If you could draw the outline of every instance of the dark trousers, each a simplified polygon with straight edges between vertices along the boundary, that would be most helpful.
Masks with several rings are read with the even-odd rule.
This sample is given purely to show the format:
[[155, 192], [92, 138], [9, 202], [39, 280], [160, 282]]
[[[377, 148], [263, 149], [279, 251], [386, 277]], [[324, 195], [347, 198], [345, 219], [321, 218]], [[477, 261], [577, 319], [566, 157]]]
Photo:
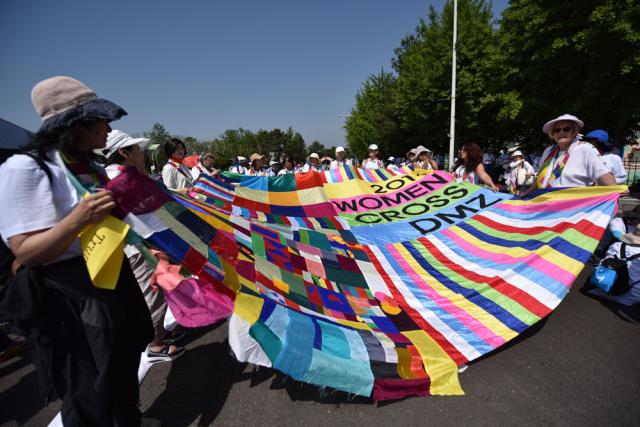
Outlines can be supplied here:
[[53, 343], [53, 358], [51, 377], [56, 394], [62, 398], [62, 420], [65, 427], [84, 426], [138, 426], [140, 422], [140, 412], [138, 408], [139, 388], [137, 374], [141, 353], [153, 337], [153, 329], [148, 308], [126, 258], [125, 257], [116, 290], [102, 290], [92, 286], [83, 260], [58, 263], [44, 269], [45, 281], [49, 290], [48, 308], [55, 308], [52, 315], [60, 326]]

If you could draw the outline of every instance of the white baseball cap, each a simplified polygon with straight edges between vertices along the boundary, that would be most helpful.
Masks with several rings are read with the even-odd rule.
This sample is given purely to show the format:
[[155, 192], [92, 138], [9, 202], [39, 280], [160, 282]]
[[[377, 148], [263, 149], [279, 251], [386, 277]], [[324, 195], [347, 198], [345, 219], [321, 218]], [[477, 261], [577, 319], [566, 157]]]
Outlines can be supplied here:
[[378, 146], [375, 144], [371, 144], [368, 148], [369, 151], [376, 151], [378, 150]]
[[310, 153], [312, 154], [308, 157], [310, 158], [314, 158], [319, 160], [320, 158], [318, 154], [316, 153]]
[[336, 146], [335, 152], [336, 154], [340, 152], [345, 152], [345, 151], [344, 147], [340, 146], [338, 146], [337, 148]]
[[121, 148], [129, 147], [137, 144], [143, 151], [151, 141], [147, 138], [134, 138], [127, 134], [119, 130], [114, 129], [108, 134], [105, 148], [93, 150], [94, 152], [109, 158]]

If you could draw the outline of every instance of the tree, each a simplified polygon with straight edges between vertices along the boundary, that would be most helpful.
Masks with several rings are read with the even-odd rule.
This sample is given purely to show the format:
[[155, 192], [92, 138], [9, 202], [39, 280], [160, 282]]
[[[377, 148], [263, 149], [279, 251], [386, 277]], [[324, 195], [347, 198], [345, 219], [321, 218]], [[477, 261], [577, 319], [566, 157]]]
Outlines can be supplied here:
[[167, 162], [167, 158], [164, 152], [164, 143], [171, 137], [163, 125], [157, 122], [155, 122], [150, 132], [144, 132], [144, 137], [150, 139], [152, 144], [157, 146], [149, 152], [150, 156], [146, 156], [146, 161], [148, 167], [153, 163], [155, 163], [155, 167], [157, 171]]
[[345, 122], [346, 139], [351, 150], [361, 157], [365, 155], [370, 144], [377, 144], [382, 151], [393, 151], [399, 148], [405, 148], [405, 138], [400, 129], [400, 124], [394, 111], [393, 99], [396, 78], [390, 73], [386, 72], [382, 69], [378, 74], [371, 74], [356, 95], [356, 102]]
[[505, 63], [511, 68], [508, 84], [516, 93], [523, 107], [517, 118], [526, 132], [532, 133], [531, 139], [546, 143], [546, 139], [539, 130], [545, 122], [561, 113], [572, 113], [584, 120], [588, 128], [606, 128], [619, 143], [639, 129], [640, 113], [640, 2], [636, 0], [578, 0], [558, 2], [547, 0], [513, 0], [504, 12], [501, 24], [502, 48], [506, 53]]
[[308, 156], [312, 153], [317, 153], [321, 158], [326, 149], [323, 144], [317, 141], [313, 141], [307, 148], [307, 152], [306, 155]]
[[[450, 114], [453, 2], [447, 0], [440, 14], [431, 6], [427, 19], [421, 19], [414, 33], [403, 38], [392, 62], [398, 75], [394, 96], [394, 110], [411, 146], [422, 144], [440, 152], [448, 151]], [[489, 2], [480, 0], [459, 0], [458, 5], [456, 131], [456, 141], [476, 140], [483, 146], [496, 144], [503, 136], [501, 128], [497, 125], [497, 115], [507, 119], [513, 118], [518, 110], [518, 103], [507, 93], [501, 92], [502, 88], [495, 83], [503, 73], [497, 33]]]

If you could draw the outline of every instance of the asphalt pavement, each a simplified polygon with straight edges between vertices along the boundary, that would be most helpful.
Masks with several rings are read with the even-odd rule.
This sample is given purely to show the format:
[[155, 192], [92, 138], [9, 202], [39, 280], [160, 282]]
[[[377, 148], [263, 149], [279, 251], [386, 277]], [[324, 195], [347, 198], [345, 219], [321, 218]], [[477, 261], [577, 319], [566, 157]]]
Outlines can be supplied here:
[[[185, 341], [188, 352], [175, 362], [154, 364], [141, 386], [141, 408], [143, 416], [160, 420], [164, 426], [245, 426], [249, 425], [360, 426], [398, 426], [417, 425], [448, 426], [501, 425], [640, 426], [640, 305], [630, 308], [611, 303], [604, 303], [585, 294], [582, 289], [586, 271], [553, 314], [501, 349], [472, 363], [459, 377], [466, 396], [414, 398], [381, 403], [303, 384], [284, 378], [272, 370], [239, 363], [229, 354], [226, 323], [190, 331]], [[0, 365], [0, 426], [47, 426], [59, 410], [59, 400], [44, 408], [38, 389], [36, 376], [27, 352]]]

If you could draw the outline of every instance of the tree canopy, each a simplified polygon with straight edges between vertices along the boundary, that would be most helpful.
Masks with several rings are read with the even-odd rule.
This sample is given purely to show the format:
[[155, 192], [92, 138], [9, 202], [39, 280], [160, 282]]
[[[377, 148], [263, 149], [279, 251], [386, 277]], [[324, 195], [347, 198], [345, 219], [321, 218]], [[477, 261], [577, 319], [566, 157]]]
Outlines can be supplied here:
[[[458, 0], [458, 15], [456, 129], [456, 145], [472, 139], [485, 147], [500, 147], [516, 141], [538, 151], [547, 141], [540, 128], [546, 121], [563, 113], [572, 113], [583, 119], [589, 129], [604, 128], [620, 143], [640, 127], [640, 27], [640, 0], [570, 0], [561, 2], [552, 0], [511, 0], [499, 22], [492, 15], [490, 2], [479, 0]], [[346, 137], [350, 147], [359, 154], [370, 143], [378, 144], [381, 150], [399, 154], [420, 143], [440, 152], [448, 152], [452, 60], [453, 2], [448, 0], [440, 12], [431, 6], [426, 17], [420, 19], [417, 27], [400, 41], [392, 59], [393, 72], [382, 71], [369, 76], [355, 96], [355, 104], [345, 123]]]

